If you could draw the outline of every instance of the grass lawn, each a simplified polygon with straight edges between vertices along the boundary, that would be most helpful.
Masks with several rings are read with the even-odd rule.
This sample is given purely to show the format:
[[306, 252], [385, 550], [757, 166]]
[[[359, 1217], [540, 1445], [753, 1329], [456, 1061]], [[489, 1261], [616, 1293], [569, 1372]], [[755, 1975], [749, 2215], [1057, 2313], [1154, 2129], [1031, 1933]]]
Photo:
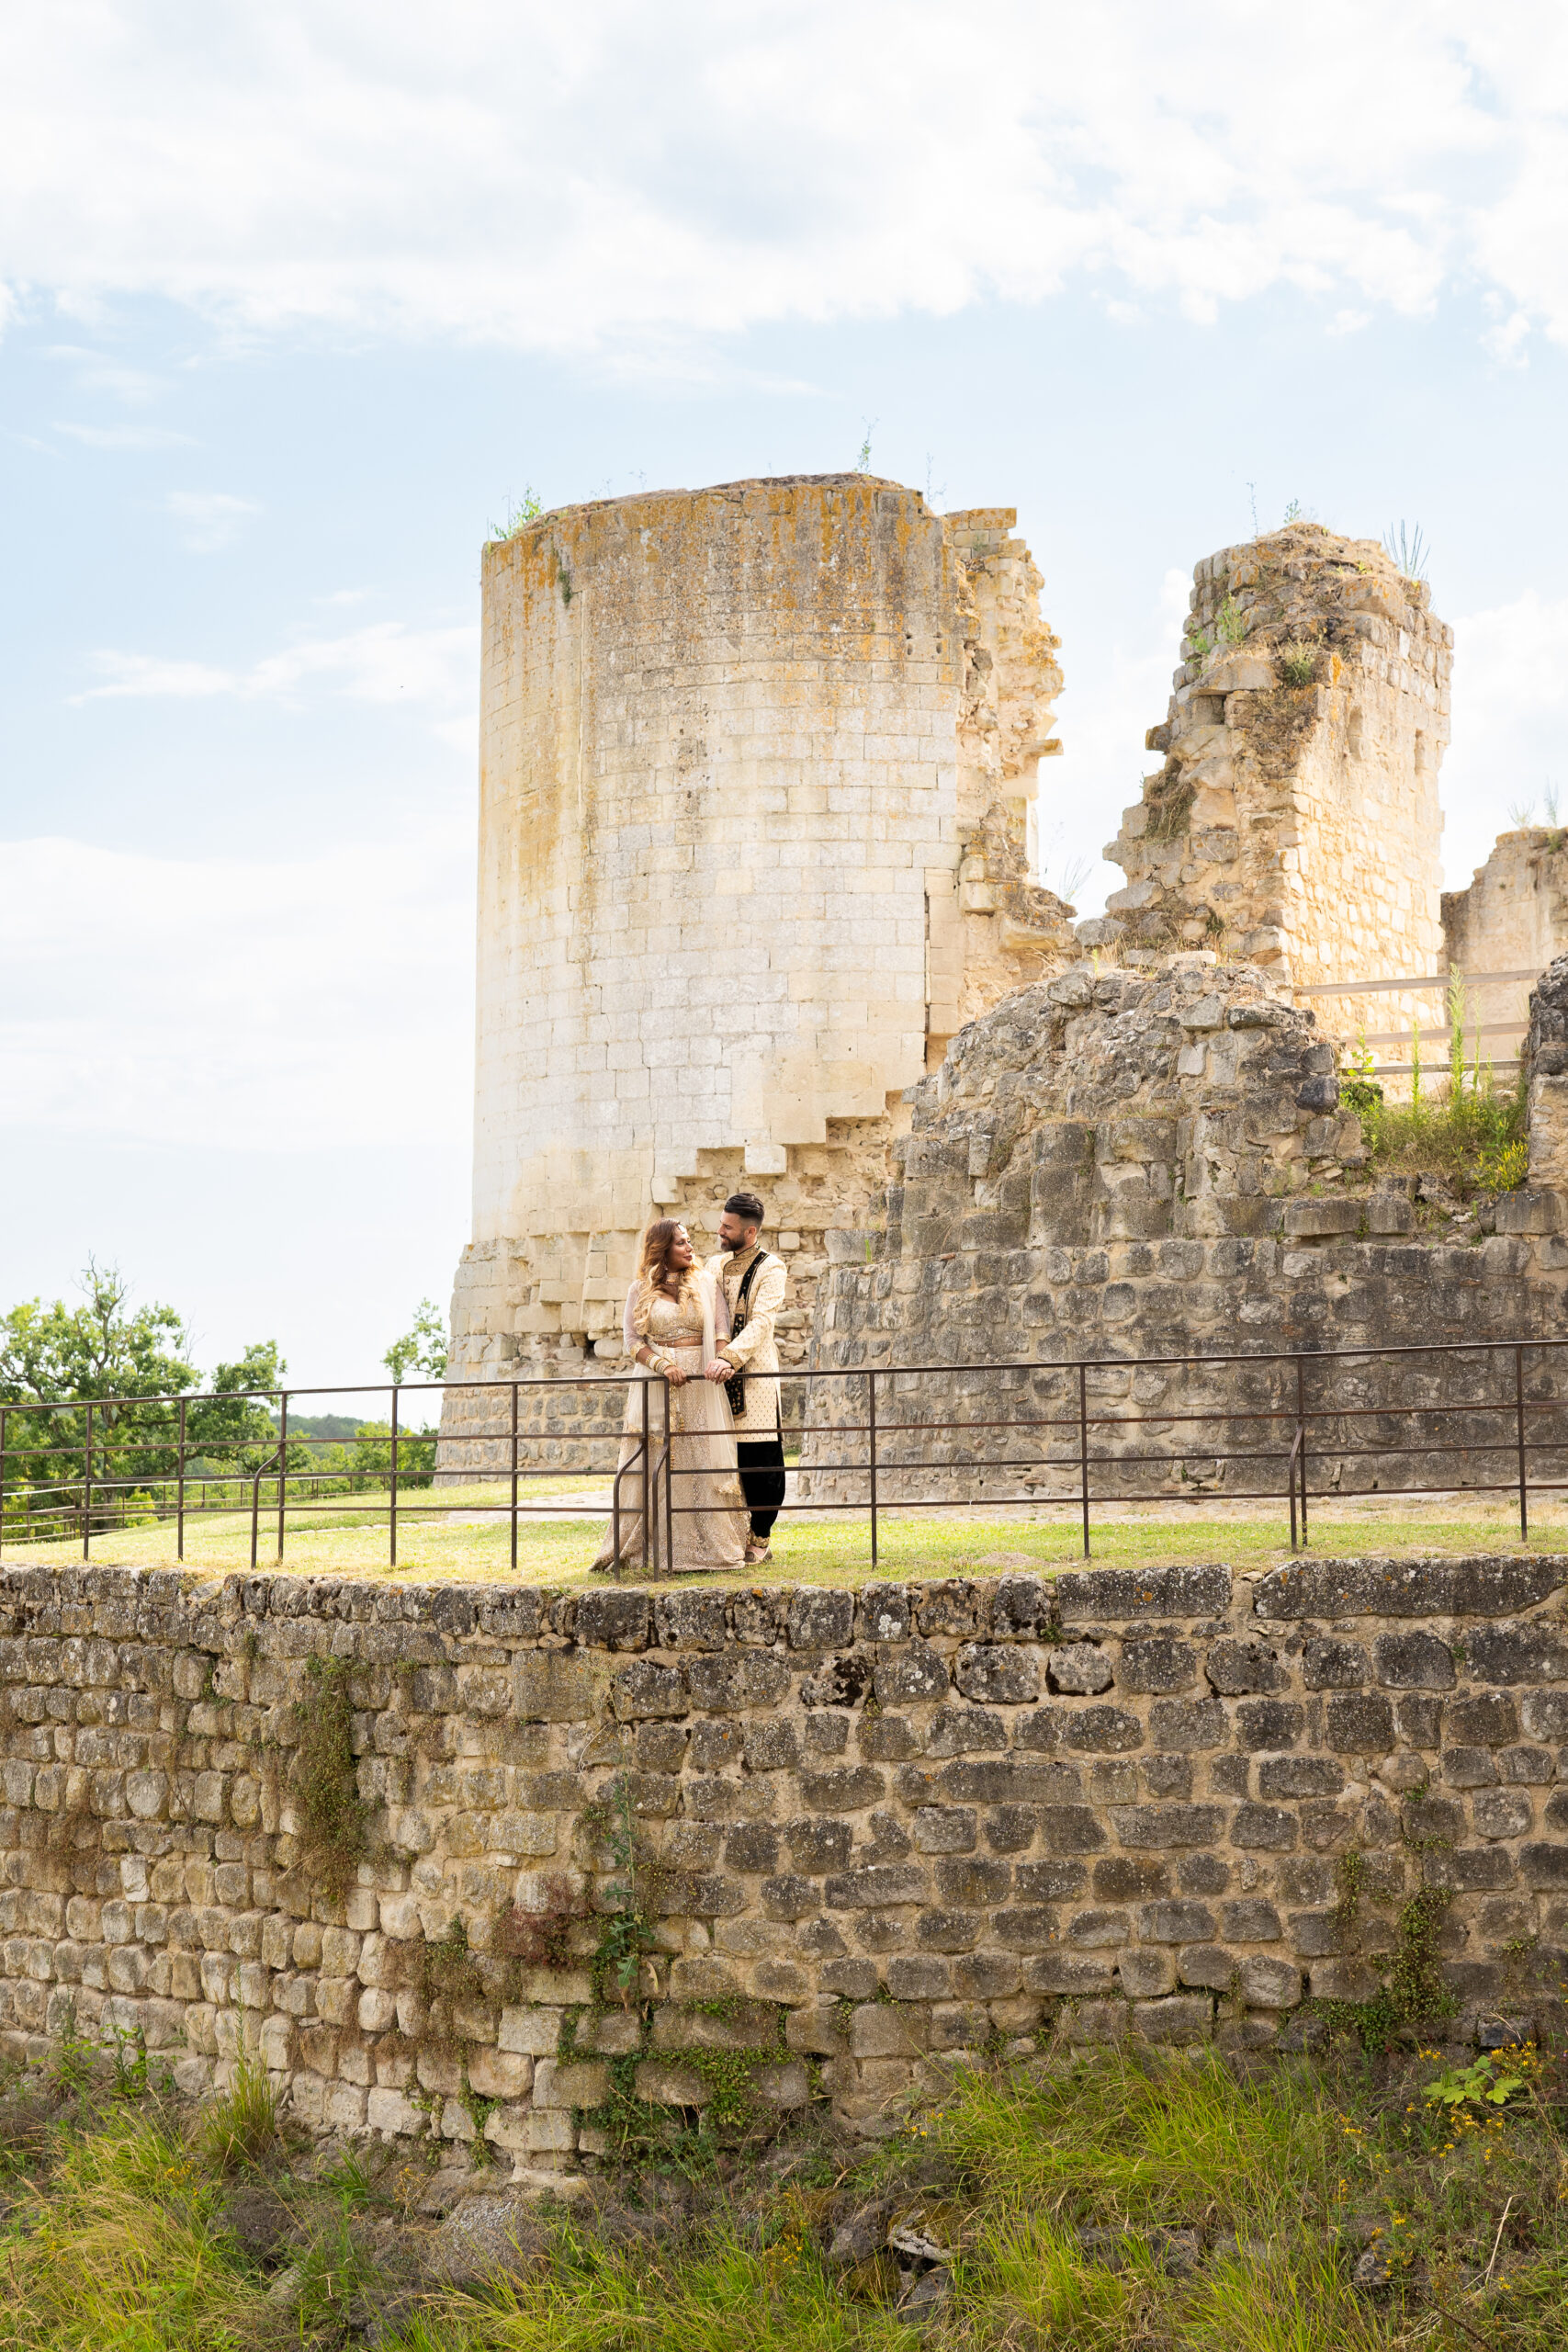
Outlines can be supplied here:
[[[880, 1576], [906, 1579], [1082, 1564], [1080, 1525], [1069, 1506], [889, 1512], [882, 1520], [874, 1570], [865, 1513], [785, 1514], [774, 1533], [773, 1560], [765, 1569], [717, 1581], [821, 1584]], [[347, 1498], [348, 1509], [290, 1508], [283, 1565], [285, 1572], [444, 1581], [511, 1579], [510, 1529], [504, 1517], [485, 1517], [477, 1507], [505, 1493], [490, 1488], [423, 1490], [399, 1522], [399, 1569], [389, 1568], [386, 1513]], [[1321, 1556], [1495, 1554], [1568, 1550], [1568, 1505], [1533, 1502], [1531, 1543], [1522, 1545], [1511, 1510], [1427, 1496], [1408, 1503], [1313, 1505], [1311, 1549]], [[1287, 1521], [1269, 1507], [1180, 1510], [1168, 1505], [1141, 1510], [1108, 1506], [1091, 1522], [1091, 1563], [1107, 1566], [1223, 1561], [1240, 1568], [1261, 1568], [1291, 1557]], [[608, 1515], [588, 1515], [598, 1491], [587, 1481], [564, 1492], [585, 1515], [540, 1517], [519, 1521], [517, 1578], [567, 1588], [585, 1585]], [[248, 1513], [204, 1515], [187, 1522], [185, 1566], [195, 1574], [217, 1576], [249, 1569], [251, 1524]], [[173, 1522], [95, 1536], [94, 1561], [142, 1567], [178, 1566]], [[4, 1546], [7, 1563], [68, 1564], [82, 1557], [77, 1542]], [[258, 1568], [276, 1570], [276, 1515], [261, 1520]], [[539, 1481], [545, 1500], [563, 1489]]]
[[[1227, 2062], [1214, 2052], [1074, 2054], [1049, 2044], [953, 2071], [893, 2139], [870, 2154], [836, 2136], [819, 2107], [786, 2143], [713, 2138], [690, 2116], [575, 2197], [442, 2209], [468, 2181], [438, 2188], [420, 2152], [310, 2148], [276, 2114], [263, 2077], [196, 2114], [159, 2086], [159, 2064], [120, 2066], [118, 2097], [79, 2043], [10, 2085], [0, 2103], [7, 2211], [0, 2223], [0, 2348], [13, 2352], [244, 2352], [374, 2343], [384, 2352], [1548, 2352], [1568, 2337], [1568, 2089], [1560, 2063], [1527, 2048], [1460, 2080], [1467, 2056], [1415, 2049], [1375, 2061], [1350, 2042], [1317, 2060]], [[493, 2196], [504, 2167], [469, 2178]]]

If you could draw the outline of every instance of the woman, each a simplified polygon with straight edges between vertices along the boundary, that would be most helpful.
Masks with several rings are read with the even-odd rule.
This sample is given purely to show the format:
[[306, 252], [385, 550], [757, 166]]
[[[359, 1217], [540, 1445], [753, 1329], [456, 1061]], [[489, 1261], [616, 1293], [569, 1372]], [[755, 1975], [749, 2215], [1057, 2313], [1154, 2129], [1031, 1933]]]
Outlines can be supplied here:
[[[750, 1523], [739, 1482], [732, 1417], [725, 1388], [702, 1375], [730, 1331], [724, 1292], [709, 1274], [697, 1269], [686, 1227], [666, 1217], [650, 1224], [640, 1246], [639, 1267], [626, 1299], [624, 1325], [626, 1346], [644, 1373], [665, 1375], [673, 1471], [672, 1559], [667, 1563], [663, 1399], [648, 1397], [653, 1506], [647, 1559], [660, 1573], [706, 1572], [743, 1566]], [[643, 1466], [636, 1458], [643, 1430], [643, 1391], [636, 1381], [629, 1385], [621, 1453], [621, 1539], [617, 1561], [615, 1521], [592, 1569], [602, 1572], [641, 1566]]]

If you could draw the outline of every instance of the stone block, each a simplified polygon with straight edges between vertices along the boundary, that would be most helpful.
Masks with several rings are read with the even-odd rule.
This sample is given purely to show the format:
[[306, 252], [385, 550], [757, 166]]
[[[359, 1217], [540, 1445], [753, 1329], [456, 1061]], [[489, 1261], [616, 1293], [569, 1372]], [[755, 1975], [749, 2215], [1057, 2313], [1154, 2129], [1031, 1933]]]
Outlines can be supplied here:
[[1213, 2029], [1213, 2003], [1201, 1996], [1187, 1995], [1146, 2001], [1136, 2001], [1132, 2005], [1133, 2030], [1146, 2041], [1170, 2046], [1190, 2045], [1209, 2039]]
[[534, 2062], [533, 2101], [536, 2109], [597, 2108], [609, 2096], [609, 2071], [606, 2064], [595, 2061], [563, 2063], [551, 2056]]
[[973, 1702], [1012, 1706], [1032, 1702], [1040, 1693], [1040, 1662], [1031, 1650], [1017, 1645], [973, 1643], [961, 1647], [954, 1661], [953, 1680], [964, 1696]]
[[1289, 1678], [1269, 1644], [1258, 1639], [1224, 1639], [1212, 1645], [1204, 1660], [1204, 1675], [1213, 1690], [1224, 1696], [1276, 1693], [1287, 1688]]
[[1111, 1660], [1099, 1645], [1090, 1642], [1079, 1641], [1056, 1645], [1046, 1653], [1047, 1679], [1052, 1691], [1061, 1694], [1097, 1695], [1112, 1687], [1115, 1679]]
[[1432, 1634], [1422, 1633], [1404, 1633], [1382, 1635], [1375, 1640], [1373, 1650], [1377, 1679], [1387, 1689], [1451, 1690], [1456, 1679], [1454, 1663], [1450, 1645]]
[[[1363, 1214], [1362, 1203], [1351, 1198], [1300, 1199], [1287, 1203], [1284, 1211], [1284, 1233], [1291, 1239], [1325, 1238], [1353, 1236], [1359, 1230]], [[1333, 1100], [1338, 1099], [1336, 1087]]]

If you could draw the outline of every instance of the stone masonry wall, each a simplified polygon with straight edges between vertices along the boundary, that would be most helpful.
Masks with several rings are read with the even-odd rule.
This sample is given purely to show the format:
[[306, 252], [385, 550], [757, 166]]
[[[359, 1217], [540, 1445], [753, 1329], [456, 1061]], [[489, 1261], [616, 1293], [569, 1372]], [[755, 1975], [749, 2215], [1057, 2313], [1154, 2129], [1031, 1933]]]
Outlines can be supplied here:
[[[1568, 1559], [1311, 1562], [1245, 1577], [1217, 1565], [826, 1590], [433, 1588], [250, 1577], [203, 1587], [167, 1571], [7, 1569], [0, 1577], [0, 2035], [30, 2056], [67, 2031], [141, 2033], [194, 2093], [254, 2051], [311, 2127], [445, 2142], [458, 2163], [478, 2133], [525, 2179], [576, 2165], [605, 2145], [595, 2114], [616, 2087], [660, 2110], [699, 2111], [711, 2097], [711, 2053], [732, 2053], [757, 2112], [786, 2115], [818, 2098], [875, 2134], [956, 2055], [1055, 2029], [1066, 2040], [1301, 2046], [1309, 1999], [1370, 1997], [1418, 1889], [1445, 1891], [1441, 1946], [1457, 2034], [1506, 2040], [1551, 2005], [1568, 1958]], [[312, 1657], [344, 1663], [370, 1848], [344, 1899], [329, 1899], [302, 1865], [289, 1760]], [[626, 1786], [659, 1878], [659, 1920], [626, 2001], [597, 2005], [589, 1958], [621, 1878], [588, 1806]], [[558, 1898], [563, 1881], [595, 1906], [559, 1968], [506, 1960], [508, 1914]]]
[[1531, 978], [1467, 989], [1466, 1022], [1490, 1025], [1491, 1034], [1483, 1034], [1483, 1055], [1506, 1062], [1513, 1058], [1529, 1023], [1531, 979], [1568, 947], [1568, 834], [1557, 827], [1530, 827], [1503, 833], [1466, 889], [1442, 894], [1443, 959], [1440, 967], [1469, 975], [1504, 971], [1526, 971]]
[[[1438, 767], [1448, 738], [1452, 632], [1431, 615], [1426, 584], [1402, 577], [1380, 546], [1300, 523], [1200, 562], [1168, 718], [1147, 739], [1166, 757], [1105, 854], [1128, 874], [1093, 935], [1143, 950], [1212, 945], [1267, 967], [1293, 985], [1433, 974], [1440, 944]], [[1412, 1017], [1431, 1022], [1431, 999], [1393, 994], [1332, 1001], [1337, 1031], [1407, 1038]]]
[[[912, 1123], [879, 1231], [829, 1238], [837, 1255], [819, 1299], [812, 1363], [827, 1374], [865, 1365], [976, 1365], [953, 1374], [908, 1371], [885, 1389], [881, 1419], [1056, 1420], [1056, 1425], [890, 1436], [880, 1446], [884, 1465], [901, 1455], [917, 1468], [883, 1485], [883, 1499], [955, 1491], [943, 1465], [964, 1453], [1012, 1457], [988, 1491], [1039, 1496], [1077, 1490], [1077, 1375], [1020, 1368], [1033, 1360], [1095, 1361], [1094, 1399], [1131, 1419], [1122, 1431], [1097, 1430], [1093, 1451], [1109, 1457], [1163, 1446], [1177, 1458], [1137, 1491], [1219, 1491], [1257, 1483], [1251, 1467], [1218, 1457], [1289, 1444], [1290, 1430], [1220, 1422], [1183, 1435], [1161, 1412], [1269, 1410], [1293, 1394], [1293, 1370], [1264, 1362], [1270, 1351], [1380, 1348], [1561, 1334], [1568, 1258], [1568, 1152], [1562, 1146], [1568, 958], [1552, 967], [1537, 989], [1529, 1182], [1518, 1190], [1462, 1204], [1434, 1177], [1371, 1179], [1357, 1116], [1340, 1106], [1336, 1045], [1272, 992], [1267, 972], [1195, 950], [1126, 970], [1077, 969], [1013, 996], [956, 1037], [942, 1069], [911, 1093]], [[1359, 1408], [1505, 1397], [1510, 1426], [1474, 1416], [1466, 1426], [1477, 1447], [1512, 1438], [1512, 1372], [1475, 1357], [1346, 1364], [1310, 1373], [1308, 1402]], [[838, 1424], [865, 1421], [864, 1385], [840, 1378], [815, 1387], [805, 1464], [864, 1460], [865, 1441]], [[1314, 1482], [1358, 1483], [1349, 1444], [1409, 1442], [1420, 1423], [1316, 1426]], [[1510, 1474], [1481, 1453], [1414, 1460], [1424, 1483], [1455, 1487]], [[813, 1496], [863, 1500], [865, 1472], [811, 1470]], [[1544, 1408], [1565, 1390], [1556, 1358], [1529, 1361], [1528, 1395]], [[1562, 1476], [1568, 1458], [1558, 1449], [1533, 1457], [1533, 1476]], [[1388, 1487], [1413, 1474], [1387, 1457], [1371, 1467]], [[1562, 1421], [1541, 1411], [1530, 1435], [1562, 1438]], [[1120, 1370], [1122, 1360], [1153, 1356], [1190, 1361]], [[1283, 1464], [1274, 1464], [1268, 1490], [1284, 1494]], [[1111, 1492], [1121, 1473], [1113, 1462], [1096, 1487]], [[1257, 1366], [1202, 1359], [1255, 1353]]]

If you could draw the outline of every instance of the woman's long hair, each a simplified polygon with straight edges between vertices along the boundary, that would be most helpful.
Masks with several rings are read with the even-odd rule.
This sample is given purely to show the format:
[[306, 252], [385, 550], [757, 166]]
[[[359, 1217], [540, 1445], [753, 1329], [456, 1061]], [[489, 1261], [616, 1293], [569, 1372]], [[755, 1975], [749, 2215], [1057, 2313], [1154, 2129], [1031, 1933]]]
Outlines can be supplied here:
[[640, 1278], [668, 1299], [678, 1303], [688, 1286], [695, 1280], [696, 1265], [679, 1271], [671, 1263], [671, 1250], [683, 1228], [682, 1221], [666, 1217], [655, 1220], [647, 1227], [641, 1241], [638, 1270]]

